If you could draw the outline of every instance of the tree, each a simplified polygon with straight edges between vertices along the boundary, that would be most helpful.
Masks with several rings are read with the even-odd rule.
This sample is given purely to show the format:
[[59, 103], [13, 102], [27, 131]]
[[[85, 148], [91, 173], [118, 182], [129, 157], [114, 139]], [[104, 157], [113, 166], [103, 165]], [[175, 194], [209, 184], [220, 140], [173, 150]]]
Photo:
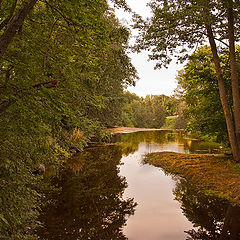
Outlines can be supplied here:
[[[240, 162], [239, 141], [239, 120], [240, 116], [239, 111], [240, 104], [235, 52], [235, 47], [234, 45], [236, 36], [239, 36], [238, 26], [239, 24], [239, 2], [230, 0], [229, 1], [201, 0], [190, 1], [188, 0], [181, 1], [177, 0], [172, 1], [156, 0], [149, 4], [153, 12], [153, 16], [145, 22], [136, 16], [136, 22], [135, 27], [139, 29], [140, 33], [135, 50], [139, 51], [143, 49], [151, 50], [150, 60], [160, 60], [155, 67], [167, 66], [171, 60], [170, 54], [178, 57], [178, 60], [183, 61], [188, 57], [187, 50], [193, 49], [199, 44], [203, 44], [208, 39], [211, 48], [213, 61], [218, 84], [218, 88], [227, 126], [229, 139], [231, 144], [234, 160]], [[219, 54], [220, 47], [225, 48], [229, 52], [231, 71], [232, 95], [234, 106], [234, 114], [232, 115], [227, 96]], [[221, 43], [217, 46], [216, 41]]]
[[[177, 79], [178, 79], [178, 90], [182, 99], [186, 104], [185, 110], [185, 114], [189, 121], [188, 126], [188, 130], [195, 132], [199, 132], [203, 135], [208, 136], [215, 141], [229, 143], [227, 136], [227, 130], [222, 107], [218, 92], [218, 88], [216, 76], [214, 72], [214, 68], [212, 64], [211, 49], [207, 46], [202, 46], [193, 54], [192, 54], [187, 64], [185, 65], [183, 70], [179, 72]], [[230, 105], [232, 110], [232, 103], [230, 100], [231, 93], [230, 74], [230, 70], [228, 64], [228, 56], [223, 54], [220, 55], [223, 69], [225, 74], [224, 73], [225, 84]]]
[[15, 1], [11, 1], [12, 5], [9, 13], [6, 17], [1, 23], [1, 25], [0, 29], [6, 28], [0, 38], [0, 59], [2, 58], [8, 47], [8, 46], [17, 32], [18, 31], [19, 31], [22, 26], [25, 19], [34, 6], [38, 0], [34, 0], [24, 1], [17, 11], [14, 13], [15, 10], [17, 5], [17, 0], [13, 0]]
[[[121, 110], [121, 99], [115, 97], [121, 95], [125, 86], [133, 83], [136, 72], [127, 55], [129, 31], [117, 21], [105, 0], [83, 1], [44, 0], [37, 1], [32, 10], [25, 15], [24, 22], [12, 36], [6, 47], [4, 55], [0, 60], [0, 152], [1, 157], [0, 166], [0, 220], [1, 238], [8, 239], [28, 239], [36, 226], [35, 220], [39, 210], [45, 192], [49, 191], [49, 185], [42, 176], [33, 175], [39, 164], [54, 165], [56, 169], [77, 150], [81, 150], [94, 137], [99, 140], [106, 136], [105, 128], [110, 119], [116, 120]], [[0, 9], [2, 25], [1, 36], [6, 32], [21, 6], [33, 1], [10, 1], [2, 0]], [[114, 100], [114, 110], [111, 105]], [[31, 230], [28, 235], [27, 229]]]
[[150, 128], [161, 128], [165, 123], [166, 116], [173, 115], [176, 109], [176, 100], [174, 97], [170, 97], [163, 95], [148, 95], [144, 98], [141, 98], [135, 95], [125, 91], [124, 97], [125, 101], [123, 114], [122, 123], [125, 126], [130, 126]]

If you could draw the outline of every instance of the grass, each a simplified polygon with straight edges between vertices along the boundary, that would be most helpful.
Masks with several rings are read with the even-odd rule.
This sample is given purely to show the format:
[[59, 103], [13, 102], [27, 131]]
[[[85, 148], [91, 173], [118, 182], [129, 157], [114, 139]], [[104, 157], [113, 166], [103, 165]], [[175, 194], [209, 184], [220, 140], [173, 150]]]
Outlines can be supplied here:
[[228, 200], [234, 204], [240, 205], [240, 164], [234, 164], [229, 157], [222, 154], [184, 154], [169, 152], [161, 152], [157, 153], [152, 153], [147, 155], [144, 161], [155, 166], [160, 167], [168, 173], [179, 175], [185, 178], [190, 179], [195, 183], [205, 188], [205, 193], [214, 195]]

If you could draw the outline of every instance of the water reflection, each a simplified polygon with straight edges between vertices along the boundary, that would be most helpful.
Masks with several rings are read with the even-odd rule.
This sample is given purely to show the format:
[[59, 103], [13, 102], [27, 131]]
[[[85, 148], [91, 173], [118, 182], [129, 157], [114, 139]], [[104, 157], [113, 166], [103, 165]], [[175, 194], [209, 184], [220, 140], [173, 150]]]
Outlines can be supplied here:
[[140, 143], [149, 144], [155, 144], [159, 146], [161, 145], [163, 149], [165, 145], [166, 146], [174, 142], [175, 146], [183, 145], [187, 153], [188, 149], [187, 144], [185, 147], [185, 142], [183, 138], [183, 133], [181, 132], [176, 132], [165, 130], [167, 131], [154, 131], [140, 132], [125, 134], [121, 134], [114, 136], [113, 141], [120, 142], [121, 144], [123, 155], [127, 156], [128, 155], [137, 151]]
[[198, 187], [185, 179], [179, 179], [178, 177], [176, 184], [174, 192], [176, 198], [181, 204], [181, 208], [184, 214], [190, 222], [192, 222], [195, 228], [185, 231], [188, 235], [187, 239], [190, 240], [231, 240], [236, 240], [240, 239], [240, 208], [238, 207], [232, 206], [225, 200], [212, 196], [206, 196], [200, 187]]
[[[181, 152], [188, 153], [214, 153], [219, 152], [219, 144], [215, 143], [211, 143], [195, 140], [191, 140], [186, 137], [183, 131], [177, 131], [179, 132], [168, 130], [162, 130], [160, 131], [153, 131], [139, 132], [124, 134], [119, 134], [114, 136], [113, 139], [114, 142], [120, 142], [122, 147], [123, 154], [126, 156], [137, 151], [138, 147], [140, 143], [151, 144], [156, 144], [161, 147], [158, 151], [164, 150], [164, 147], [169, 146], [172, 142], [176, 148], [172, 150], [178, 152], [180, 146]], [[165, 151], [167, 150], [169, 149], [165, 149]]]
[[[119, 239], [142, 240], [208, 240], [239, 240], [240, 212], [239, 208], [231, 206], [224, 200], [204, 195], [200, 188], [185, 180], [165, 175], [163, 171], [150, 165], [142, 164], [141, 161], [146, 153], [158, 151], [172, 151], [184, 153], [205, 152], [215, 152], [216, 146], [186, 139], [182, 132], [164, 131], [151, 131], [117, 135], [112, 140], [118, 144], [91, 148], [83, 153], [79, 154], [68, 160], [60, 175], [54, 178], [52, 183], [60, 190], [47, 196], [46, 203], [39, 220], [42, 224], [42, 228], [37, 233], [40, 239], [90, 240], [115, 240]], [[138, 205], [132, 200], [133, 196]]]
[[55, 179], [55, 184], [61, 189], [57, 195], [47, 197], [50, 202], [43, 211], [39, 219], [43, 226], [37, 233], [41, 239], [67, 239], [71, 240], [78, 239], [94, 239], [98, 240], [113, 239], [119, 239], [123, 240], [127, 238], [123, 235], [122, 230], [128, 216], [134, 213], [135, 204], [133, 199], [129, 199], [123, 200], [122, 196], [127, 184], [124, 178], [118, 175], [119, 171], [118, 165], [122, 156], [121, 149], [117, 145], [98, 148], [90, 149], [83, 154], [79, 154], [69, 161], [61, 173], [59, 177]]

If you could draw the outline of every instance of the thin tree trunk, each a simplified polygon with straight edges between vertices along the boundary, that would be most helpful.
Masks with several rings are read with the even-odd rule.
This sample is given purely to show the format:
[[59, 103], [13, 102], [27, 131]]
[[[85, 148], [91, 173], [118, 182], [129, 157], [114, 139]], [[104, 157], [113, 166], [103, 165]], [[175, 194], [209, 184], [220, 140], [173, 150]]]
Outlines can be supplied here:
[[1, 59], [6, 51], [8, 46], [15, 35], [16, 33], [22, 25], [26, 17], [34, 6], [36, 4], [37, 0], [31, 0], [27, 1], [24, 1], [21, 6], [20, 8], [8, 24], [6, 29], [0, 38], [0, 59]]
[[221, 231], [220, 237], [219, 240], [224, 240], [226, 239], [228, 234], [228, 230], [230, 229], [231, 221], [232, 208], [230, 204], [227, 209], [224, 222], [223, 227]]
[[226, 240], [224, 239], [234, 240], [238, 239], [238, 236], [240, 224], [240, 218], [239, 216], [240, 212], [240, 208], [236, 206], [233, 206], [229, 205], [226, 213], [223, 227], [221, 231], [220, 237], [219, 240]]
[[228, 19], [228, 32], [229, 48], [230, 58], [231, 76], [232, 86], [233, 104], [234, 112], [235, 132], [236, 136], [239, 147], [240, 145], [240, 105], [239, 86], [238, 75], [236, 58], [235, 49], [234, 27], [234, 22], [232, 6], [232, 0], [229, 0], [228, 3], [227, 11]]
[[228, 103], [226, 91], [222, 74], [220, 63], [220, 59], [218, 55], [217, 49], [212, 30], [208, 15], [208, 11], [205, 7], [204, 12], [204, 22], [207, 32], [208, 38], [213, 56], [215, 70], [218, 82], [219, 90], [220, 97], [224, 113], [227, 126], [228, 134], [232, 150], [233, 156], [235, 161], [238, 162], [240, 161], [240, 154], [239, 148], [236, 137], [235, 132], [231, 111], [230, 107]]
[[17, 0], [15, 0], [12, 5], [11, 8], [10, 12], [7, 18], [5, 20], [4, 19], [0, 25], [0, 30], [2, 30], [8, 23], [11, 19], [15, 10], [17, 4]]

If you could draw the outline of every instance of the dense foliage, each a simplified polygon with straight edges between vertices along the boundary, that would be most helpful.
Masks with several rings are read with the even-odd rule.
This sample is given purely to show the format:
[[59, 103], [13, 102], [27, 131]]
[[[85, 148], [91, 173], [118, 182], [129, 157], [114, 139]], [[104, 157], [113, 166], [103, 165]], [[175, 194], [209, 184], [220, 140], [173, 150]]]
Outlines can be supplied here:
[[[30, 239], [35, 225], [34, 219], [40, 207], [39, 200], [48, 187], [44, 184], [41, 176], [32, 174], [39, 164], [50, 165], [58, 165], [70, 155], [74, 149], [81, 149], [92, 136], [101, 138], [105, 137], [104, 127], [109, 124], [116, 124], [121, 120], [122, 94], [125, 85], [133, 84], [136, 72], [127, 55], [129, 31], [124, 27], [120, 25], [104, 0], [90, 1], [35, 1], [34, 8], [27, 14], [23, 24], [18, 28], [10, 42], [0, 64], [0, 154], [1, 158], [0, 167], [0, 239]], [[0, 41], [4, 38], [13, 21], [26, 2], [13, 0], [9, 1], [3, 0], [1, 4], [1, 30]]]
[[137, 37], [137, 43], [135, 47], [135, 51], [138, 51], [149, 49], [149, 58], [152, 60], [157, 60], [156, 67], [160, 68], [169, 64], [175, 56], [180, 62], [188, 59], [192, 50], [201, 45], [205, 45], [208, 40], [208, 35], [206, 27], [205, 18], [206, 16], [208, 18], [208, 22], [211, 26], [216, 42], [218, 45], [227, 49], [228, 34], [227, 13], [227, 7], [231, 6], [234, 12], [235, 34], [237, 40], [239, 37], [239, 1], [221, 0], [174, 0], [170, 1], [160, 0], [153, 0], [148, 4], [152, 11], [152, 16], [144, 21], [137, 13], [134, 17], [135, 23], [134, 27], [139, 31], [139, 35]]
[[[239, 10], [240, 6], [239, 1], [231, 0], [222, 0], [218, 1], [214, 0], [174, 0], [170, 1], [160, 0], [154, 0], [149, 3], [152, 11], [152, 16], [144, 22], [139, 16], [135, 15], [135, 28], [139, 29], [139, 34], [135, 48], [136, 51], [149, 50], [150, 54], [149, 56], [151, 60], [157, 60], [156, 67], [167, 66], [171, 61], [173, 56], [177, 57], [177, 60], [181, 62], [189, 57], [190, 50], [195, 50], [199, 45], [203, 45], [209, 43], [211, 51], [211, 60], [213, 64], [215, 77], [216, 77], [222, 107], [227, 128], [228, 136], [232, 151], [234, 160], [240, 163], [240, 101], [239, 82], [235, 44], [238, 40], [240, 35], [239, 29]], [[230, 70], [231, 96], [233, 104], [233, 110], [229, 104], [228, 87], [226, 84], [225, 70], [221, 63], [221, 55], [223, 48], [229, 59], [228, 65]]]
[[125, 92], [124, 98], [125, 100], [124, 109], [123, 107], [122, 124], [123, 126], [127, 126], [145, 128], [160, 128], [165, 126], [166, 121], [166, 117], [169, 116], [176, 115], [178, 103], [176, 98], [163, 95], [148, 95], [144, 98], [141, 98], [134, 94], [128, 93], [130, 92]]
[[[188, 130], [192, 131], [201, 135], [201, 136], [212, 140], [229, 144], [226, 124], [218, 90], [217, 80], [212, 63], [211, 51], [208, 45], [200, 48], [193, 54], [184, 68], [178, 75], [178, 91], [182, 99], [185, 103], [185, 114], [189, 121], [188, 124]], [[231, 98], [230, 71], [228, 64], [228, 58], [224, 51], [221, 55], [221, 63], [224, 70], [225, 83], [227, 90], [229, 104], [233, 110], [233, 104]]]

